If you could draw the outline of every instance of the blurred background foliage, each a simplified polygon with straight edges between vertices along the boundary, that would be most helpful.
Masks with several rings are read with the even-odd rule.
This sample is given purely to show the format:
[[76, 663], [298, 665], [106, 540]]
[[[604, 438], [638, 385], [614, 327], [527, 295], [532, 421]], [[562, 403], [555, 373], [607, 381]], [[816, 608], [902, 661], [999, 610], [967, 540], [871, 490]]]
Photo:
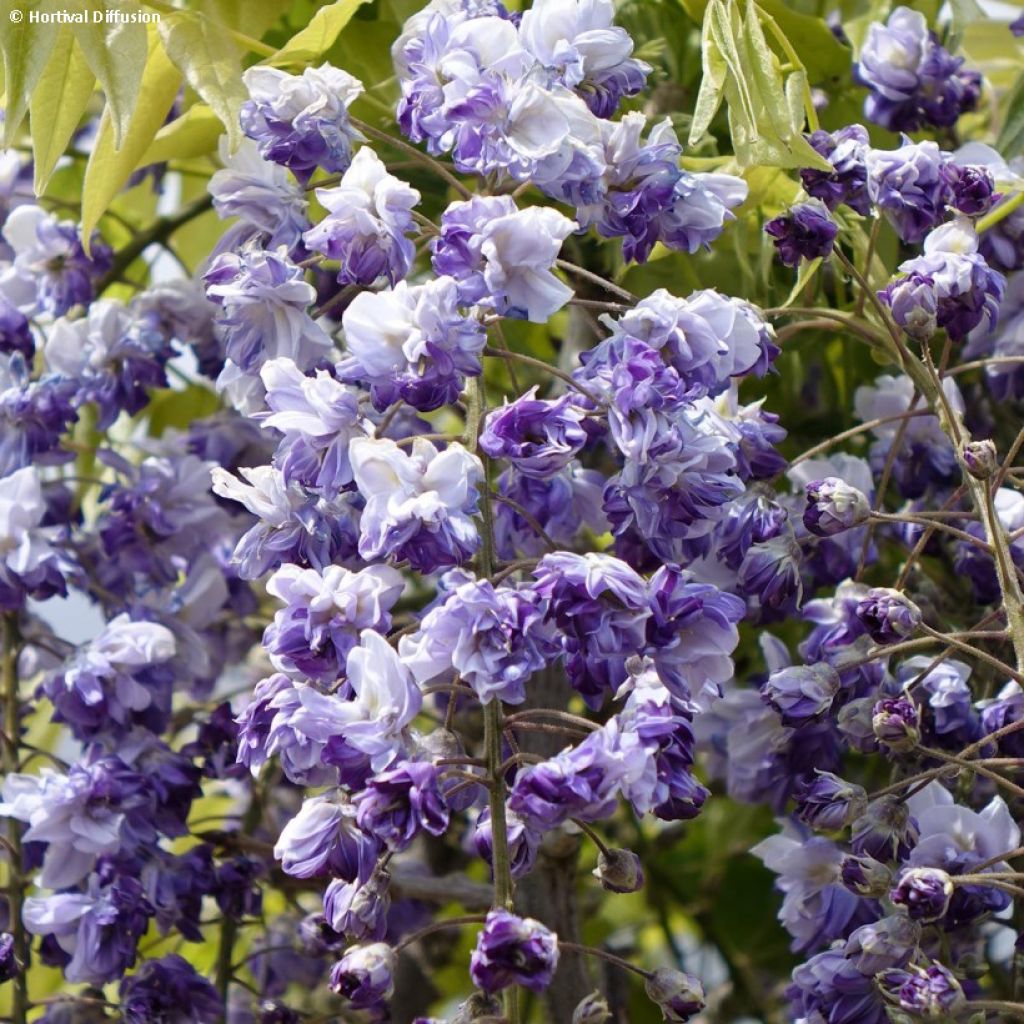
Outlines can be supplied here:
[[[392, 113], [398, 94], [389, 51], [405, 20], [422, 6], [421, 0], [193, 0], [183, 3], [100, 0], [1, 0], [0, 43], [4, 65], [4, 144], [34, 152], [36, 188], [45, 204], [83, 222], [85, 238], [94, 225], [121, 254], [110, 294], [126, 297], [154, 271], [150, 242], [165, 241], [189, 273], [198, 269], [226, 226], [205, 205], [207, 180], [219, 165], [218, 146], [235, 142], [244, 68], [259, 61], [294, 70], [327, 62], [358, 76], [367, 88], [352, 110], [365, 122], [395, 133]], [[638, 54], [655, 67], [648, 92], [625, 106], [672, 120], [682, 140], [691, 137], [688, 165], [743, 174], [751, 196], [711, 252], [689, 255], [658, 248], [647, 265], [623, 268], [616, 244], [572, 238], [573, 260], [619, 280], [639, 297], [661, 287], [682, 295], [707, 286], [747, 298], [764, 307], [828, 305], [841, 297], [842, 281], [814, 262], [799, 275], [776, 264], [761, 225], [798, 195], [804, 118], [831, 130], [861, 119], [863, 92], [850, 79], [857, 46], [871, 20], [884, 20], [892, 5], [882, 0], [761, 0], [755, 4], [708, 0], [623, 0], [616, 18], [637, 41]], [[781, 992], [792, 964], [769, 873], [746, 851], [774, 829], [769, 810], [738, 806], [717, 792], [697, 821], [646, 835], [625, 819], [610, 827], [609, 839], [642, 853], [649, 881], [642, 893], [584, 907], [585, 940], [630, 954], [650, 943], [674, 950], [689, 971], [723, 984], [708, 1019], [724, 1022], [780, 1020]], [[775, 376], [750, 383], [747, 401], [761, 396], [790, 432], [782, 450], [789, 456], [854, 425], [852, 392], [881, 372], [866, 349], [820, 329], [788, 337]], [[959, 127], [970, 138], [999, 144], [1008, 158], [1024, 153], [1024, 51], [1005, 26], [1015, 13], [1009, 4], [985, 11], [972, 0], [954, 0], [943, 9], [947, 36], [986, 77], [985, 101]], [[214, 392], [194, 383], [154, 397], [136, 427], [156, 435], [207, 414], [220, 404]], [[33, 25], [30, 11], [104, 10], [159, 12], [160, 24]], [[547, 325], [512, 324], [507, 333], [513, 347], [545, 360], [557, 360], [569, 317], [562, 312]], [[424, 195], [424, 213], [433, 217], [451, 200], [443, 180], [382, 144], [376, 150]], [[433, 982], [441, 998], [462, 990], [471, 934], [441, 939]], [[885, 225], [874, 242], [876, 284], [899, 261], [898, 241]], [[748, 628], [737, 657], [737, 676], [749, 680], [763, 670], [754, 629]], [[37, 997], [60, 992], [60, 972], [35, 965], [30, 987]], [[870, 244], [860, 219], [851, 213], [840, 226], [860, 256]], [[656, 1008], [637, 991], [631, 1019], [637, 1024], [660, 1020]], [[211, 969], [216, 945], [181, 947], [200, 970]], [[744, 74], [752, 100], [749, 109], [736, 110], [736, 73]], [[44, 749], [55, 739], [41, 722], [27, 738]], [[153, 956], [171, 948], [156, 933], [141, 946]], [[934, 20], [940, 13], [940, 0], [909, 3]], [[892, 148], [896, 136], [873, 126], [873, 143]], [[195, 818], [221, 810], [210, 797], [194, 809]], [[715, 66], [727, 72], [715, 83]]]

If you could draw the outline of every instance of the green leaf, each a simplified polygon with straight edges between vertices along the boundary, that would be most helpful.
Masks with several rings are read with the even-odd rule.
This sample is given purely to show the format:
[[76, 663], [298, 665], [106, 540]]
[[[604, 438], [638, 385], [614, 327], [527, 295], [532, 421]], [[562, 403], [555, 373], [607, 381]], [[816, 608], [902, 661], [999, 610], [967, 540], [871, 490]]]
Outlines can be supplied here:
[[242, 79], [239, 53], [232, 40], [226, 37], [223, 31], [203, 15], [195, 12], [181, 12], [164, 16], [159, 23], [159, 31], [167, 54], [182, 72], [189, 84], [206, 102], [225, 125], [232, 150], [242, 138], [239, 120], [241, 105], [249, 97]]
[[196, 103], [175, 120], [161, 128], [140, 161], [140, 166], [176, 159], [183, 160], [206, 155], [214, 151], [224, 130], [223, 122], [206, 103]]
[[92, 96], [96, 79], [75, 41], [74, 35], [67, 26], [62, 26], [43, 74], [32, 94], [30, 102], [30, 122], [33, 150], [35, 190], [38, 196], [44, 192], [56, 165], [76, 130]]
[[688, 139], [690, 147], [696, 146], [706, 135], [714, 118], [720, 107], [725, 95], [725, 83], [728, 71], [724, 57], [715, 39], [712, 29], [712, 20], [709, 15], [703, 19], [701, 54], [703, 72]]
[[[824, 19], [801, 13], [784, 0], [758, 0], [758, 6], [775, 20], [796, 51], [812, 82], [819, 83], [832, 78], [847, 78], [852, 56], [850, 49], [839, 42]], [[694, 21], [699, 23], [703, 20], [709, 0], [677, 0]]]
[[138, 101], [119, 148], [115, 144], [113, 118], [110, 108], [105, 109], [86, 171], [83, 189], [81, 230], [83, 245], [88, 248], [92, 232], [114, 198], [140, 163], [169, 112], [180, 87], [182, 76], [164, 52], [154, 31], [150, 36], [149, 57], [138, 94]]
[[[29, 104], [29, 97], [43, 73], [57, 36], [57, 25], [32, 23], [29, 17], [31, 11], [39, 9], [40, 4], [31, 0], [13, 0], [7, 8], [7, 13], [0, 18], [0, 51], [3, 55], [5, 100], [3, 142], [4, 147], [13, 145]], [[13, 16], [20, 13], [20, 20], [16, 21]]]
[[[145, 24], [106, 19], [108, 12], [124, 13], [120, 5], [109, 0], [70, 0], [71, 4], [86, 15], [84, 22], [73, 24], [73, 31], [88, 65], [100, 83], [106, 98], [115, 145], [121, 146], [128, 128], [139, 92], [148, 53], [147, 30]], [[102, 20], [96, 21], [93, 17], [93, 12], [102, 16]]]
[[985, 12], [976, 0], [950, 0], [950, 5], [952, 17], [952, 38], [950, 42], [951, 47], [955, 49], [957, 42], [962, 38], [964, 31], [968, 25], [985, 17]]
[[1018, 79], [1009, 97], [1005, 117], [996, 143], [996, 147], [1006, 160], [1011, 159], [1024, 151], [1024, 72]]
[[761, 23], [761, 12], [754, 0], [747, 0], [746, 19], [741, 19], [735, 0], [712, 0], [706, 9], [702, 45], [704, 76], [689, 140], [692, 146], [701, 140], [723, 97], [728, 105], [728, 118], [733, 148], [741, 167], [760, 165], [787, 168], [810, 167], [829, 169], [830, 165], [807, 143], [802, 133], [807, 92], [807, 79], [803, 67], [795, 66], [791, 55], [789, 75], [785, 77], [778, 58], [767, 42]]
[[335, 0], [337, 1], [317, 11], [308, 25], [302, 29], [272, 57], [265, 62], [273, 66], [284, 66], [311, 61], [319, 57], [329, 49], [360, 6], [369, 0]]

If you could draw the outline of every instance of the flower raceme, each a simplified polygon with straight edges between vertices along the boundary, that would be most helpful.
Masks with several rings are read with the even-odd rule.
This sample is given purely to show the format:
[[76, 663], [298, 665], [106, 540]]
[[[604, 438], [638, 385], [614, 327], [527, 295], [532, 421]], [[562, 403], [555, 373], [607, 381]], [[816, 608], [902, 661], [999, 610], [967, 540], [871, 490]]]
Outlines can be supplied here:
[[[31, 163], [17, 151], [0, 156], [0, 612], [3, 618], [4, 816], [12, 865], [0, 937], [0, 974], [47, 1024], [103, 1018], [97, 987], [129, 1024], [295, 1024], [304, 1019], [496, 1021], [597, 1024], [622, 1011], [622, 986], [566, 961], [588, 955], [634, 974], [654, 1013], [677, 1023], [723, 1006], [763, 1019], [862, 1024], [1018, 1014], [1001, 945], [1019, 890], [1019, 794], [1009, 762], [1020, 757], [1024, 698], [1009, 650], [1021, 615], [1013, 582], [1024, 563], [1012, 401], [1024, 395], [1020, 369], [1022, 226], [1013, 169], [987, 146], [944, 150], [960, 115], [977, 109], [984, 85], [918, 13], [902, 7], [866, 29], [854, 72], [868, 121], [907, 134], [890, 142], [855, 123], [807, 134], [829, 167], [797, 168], [769, 210], [761, 177], [729, 157], [685, 152], [676, 133], [669, 62], [636, 45], [609, 0], [539, 0], [521, 13], [496, 0], [434, 0], [407, 20], [393, 46], [396, 130], [375, 119], [383, 95], [340, 67], [262, 62], [245, 71], [238, 147], [223, 146], [207, 191], [217, 218], [231, 219], [188, 277], [129, 261], [24, 191]], [[644, 939], [627, 961], [617, 938], [640, 933], [612, 902], [652, 884], [666, 899], [665, 929], [712, 919], [666, 876], [714, 831], [716, 843], [759, 857], [780, 891], [779, 920], [799, 961], [786, 988], [754, 950], [760, 992], [674, 970]], [[756, 216], [779, 257], [728, 296], [711, 246], [725, 233], [742, 254]], [[67, 594], [101, 621], [59, 636], [51, 601]], [[33, 963], [59, 970], [72, 991], [40, 1008]], [[176, 413], [199, 394], [217, 410], [186, 423]], [[420, 965], [459, 993], [409, 982]], [[780, 305], [798, 267], [804, 303]], [[701, 873], [727, 911], [732, 889]], [[367, 8], [348, 30], [385, 25]], [[869, 342], [877, 362], [836, 348]]]

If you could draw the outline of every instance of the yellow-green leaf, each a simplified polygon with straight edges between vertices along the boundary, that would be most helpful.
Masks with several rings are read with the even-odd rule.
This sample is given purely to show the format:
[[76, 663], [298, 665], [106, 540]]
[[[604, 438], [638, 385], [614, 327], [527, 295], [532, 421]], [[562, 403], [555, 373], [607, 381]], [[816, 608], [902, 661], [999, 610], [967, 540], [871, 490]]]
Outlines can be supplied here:
[[5, 100], [3, 142], [4, 146], [12, 146], [28, 108], [29, 97], [44, 71], [57, 34], [57, 25], [49, 23], [33, 23], [29, 17], [30, 12], [42, 6], [32, 0], [10, 0], [5, 6], [6, 12], [0, 19], [0, 51], [3, 55]]
[[369, 0], [338, 0], [318, 10], [306, 27], [302, 29], [272, 57], [265, 62], [276, 67], [311, 61], [321, 56], [332, 46], [342, 30], [352, 18], [359, 6]]
[[[73, 0], [72, 5], [85, 13], [85, 22], [74, 24], [73, 29], [86, 61], [104, 91], [114, 136], [114, 145], [120, 146], [128, 129], [140, 88], [147, 59], [148, 46], [146, 26], [140, 23], [107, 20], [108, 12], [123, 13], [121, 5], [110, 0]], [[96, 20], [94, 14], [101, 16], [101, 20]]]
[[164, 16], [159, 25], [160, 34], [167, 54], [183, 73], [190, 86], [201, 96], [221, 120], [227, 131], [231, 148], [235, 148], [242, 137], [239, 121], [240, 109], [248, 94], [241, 77], [240, 55], [233, 41], [225, 35], [224, 31], [198, 12], [181, 12]]
[[67, 26], [62, 25], [45, 70], [31, 96], [30, 105], [30, 119], [34, 164], [35, 192], [40, 195], [44, 192], [56, 165], [72, 137], [90, 101], [96, 79], [76, 42], [73, 34]]
[[171, 108], [181, 83], [181, 74], [164, 52], [154, 31], [150, 34], [149, 53], [135, 108], [119, 148], [115, 146], [112, 114], [109, 107], [104, 111], [92, 153], [85, 172], [82, 206], [82, 237], [84, 246], [88, 246], [92, 232], [114, 198], [140, 163]]
[[206, 103], [196, 103], [178, 118], [161, 128], [140, 161], [140, 166], [171, 160], [183, 160], [206, 155], [216, 150], [219, 138], [224, 132], [223, 123]]

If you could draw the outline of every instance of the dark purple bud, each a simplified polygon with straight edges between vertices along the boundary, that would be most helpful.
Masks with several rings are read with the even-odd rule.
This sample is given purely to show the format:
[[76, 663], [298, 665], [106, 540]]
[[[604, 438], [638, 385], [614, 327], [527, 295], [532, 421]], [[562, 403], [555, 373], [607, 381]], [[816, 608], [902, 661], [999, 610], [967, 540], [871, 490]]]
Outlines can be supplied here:
[[542, 992], [550, 983], [558, 963], [559, 951], [556, 935], [539, 922], [530, 918], [522, 918], [503, 909], [494, 909], [488, 913], [483, 929], [479, 932], [476, 947], [471, 955], [470, 974], [474, 984], [490, 994], [513, 985], [521, 985], [535, 992]]
[[797, 796], [797, 815], [801, 821], [816, 829], [828, 831], [837, 831], [844, 828], [863, 814], [867, 806], [867, 795], [861, 786], [849, 783], [832, 773], [819, 771], [808, 783], [803, 786]]
[[918, 841], [920, 834], [918, 825], [906, 804], [895, 796], [884, 796], [871, 801], [863, 814], [852, 823], [852, 845], [854, 852], [860, 855], [867, 855], [884, 862], [904, 859]]
[[596, 991], [583, 998], [574, 1010], [571, 1024], [606, 1024], [613, 1019], [607, 1002], [600, 992]]
[[21, 973], [24, 966], [15, 955], [15, 941], [12, 934], [5, 932], [0, 934], [0, 984], [9, 981]]
[[1017, 37], [1024, 36], [1024, 14], [1020, 14], [1014, 21], [1010, 23], [1009, 28], [1012, 34]]
[[909, 868], [901, 874], [897, 883], [890, 892], [890, 899], [895, 906], [904, 910], [912, 919], [924, 922], [936, 921], [946, 914], [954, 889], [953, 881], [948, 873], [939, 868]]
[[888, 894], [892, 886], [892, 873], [887, 866], [869, 856], [848, 855], [843, 860], [840, 871], [841, 879], [845, 887], [857, 895], [877, 899]]
[[838, 230], [824, 203], [815, 198], [792, 206], [788, 212], [769, 221], [765, 226], [764, 231], [772, 237], [781, 262], [788, 266], [798, 266], [802, 258], [811, 259], [829, 256]]
[[978, 480], [987, 480], [994, 474], [999, 467], [996, 447], [993, 441], [986, 439], [970, 442], [963, 447], [962, 452], [963, 462], [970, 474]]
[[933, 962], [926, 968], [913, 965], [904, 970], [888, 970], [879, 975], [876, 980], [885, 998], [918, 1019], [942, 1021], [951, 1019], [966, 1007], [966, 999], [960, 983], [950, 971], [939, 963]]
[[688, 1021], [705, 1007], [705, 994], [701, 982], [693, 976], [679, 971], [667, 968], [661, 968], [654, 971], [646, 980], [645, 989], [648, 996], [661, 1010], [666, 1021], [676, 1024]]
[[394, 971], [397, 957], [391, 947], [381, 942], [352, 946], [330, 972], [330, 986], [332, 990], [346, 1000], [355, 1009], [379, 1008], [391, 995], [394, 988]]
[[869, 519], [871, 511], [870, 502], [862, 492], [837, 478], [832, 477], [810, 482], [806, 486], [807, 505], [803, 515], [803, 521], [809, 532], [818, 536], [830, 537], [861, 525]]
[[959, 212], [965, 215], [974, 217], [983, 215], [991, 209], [996, 200], [995, 183], [991, 173], [986, 167], [975, 165], [960, 165], [951, 161], [945, 165], [944, 171], [952, 190], [952, 200], [950, 204]]
[[922, 621], [920, 609], [901, 592], [890, 588], [872, 588], [857, 605], [855, 615], [869, 636], [879, 644], [893, 644], [912, 636]]
[[784, 725], [798, 727], [817, 719], [829, 710], [841, 685], [839, 674], [832, 666], [825, 662], [818, 662], [811, 665], [788, 666], [772, 673], [762, 688], [762, 699], [778, 712]]
[[640, 858], [633, 851], [617, 848], [610, 848], [599, 853], [597, 866], [593, 873], [600, 881], [604, 889], [618, 893], [632, 893], [642, 888], [644, 884], [644, 874]]
[[908, 697], [896, 697], [884, 698], [875, 704], [872, 715], [872, 727], [875, 737], [890, 750], [897, 753], [905, 753], [915, 748], [920, 741], [920, 713], [917, 707]]

